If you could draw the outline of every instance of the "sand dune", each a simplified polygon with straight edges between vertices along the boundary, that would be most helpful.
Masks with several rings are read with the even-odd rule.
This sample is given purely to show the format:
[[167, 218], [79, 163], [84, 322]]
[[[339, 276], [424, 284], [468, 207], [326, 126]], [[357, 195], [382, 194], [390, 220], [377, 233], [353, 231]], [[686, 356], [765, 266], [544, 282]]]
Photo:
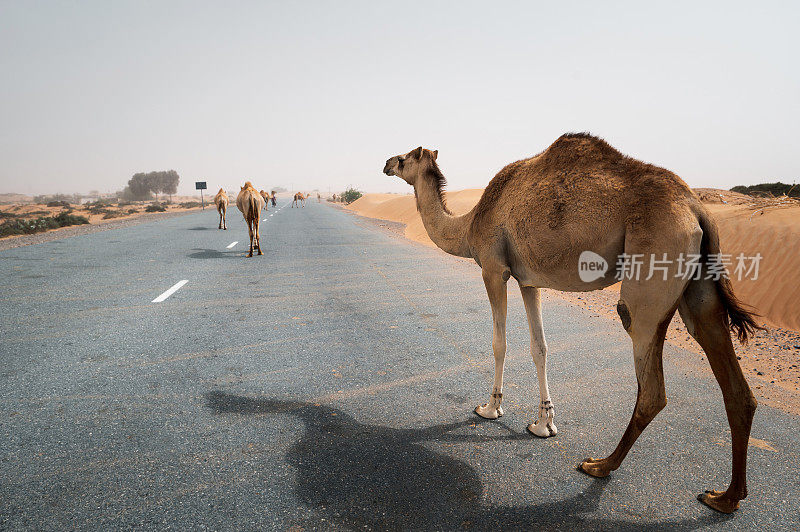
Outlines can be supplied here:
[[[735, 256], [742, 252], [747, 258], [760, 253], [762, 257], [757, 280], [737, 280], [734, 275], [732, 280], [736, 292], [742, 300], [756, 308], [767, 324], [800, 331], [800, 221], [800, 206], [769, 209], [759, 215], [734, 193], [715, 191], [710, 196], [704, 188], [708, 202], [707, 206], [713, 214], [719, 226], [723, 253]], [[347, 207], [360, 215], [404, 223], [406, 237], [430, 246], [435, 246], [427, 235], [416, 208], [414, 195], [382, 194], [367, 194]], [[482, 193], [480, 188], [446, 193], [447, 205], [456, 214], [462, 214], [469, 211], [478, 201]], [[721, 203], [718, 192], [722, 193], [728, 204]]]

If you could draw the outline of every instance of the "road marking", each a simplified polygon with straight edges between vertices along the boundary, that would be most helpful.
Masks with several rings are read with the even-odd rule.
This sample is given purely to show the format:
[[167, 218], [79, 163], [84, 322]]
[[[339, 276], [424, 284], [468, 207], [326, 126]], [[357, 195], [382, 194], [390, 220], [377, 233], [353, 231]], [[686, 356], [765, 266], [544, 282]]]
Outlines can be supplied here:
[[162, 302], [172, 295], [174, 293], [188, 282], [188, 280], [181, 280], [166, 291], [153, 300], [152, 303]]
[[238, 242], [239, 241], [234, 241], [225, 248], [230, 249], [235, 246]]

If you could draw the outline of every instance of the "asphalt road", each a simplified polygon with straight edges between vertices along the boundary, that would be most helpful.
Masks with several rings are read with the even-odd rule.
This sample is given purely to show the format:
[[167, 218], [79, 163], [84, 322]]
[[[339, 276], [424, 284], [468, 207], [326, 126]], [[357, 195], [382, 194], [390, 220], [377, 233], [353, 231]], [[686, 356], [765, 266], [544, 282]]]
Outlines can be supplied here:
[[[718, 389], [709, 372], [690, 370], [684, 362], [697, 356], [666, 346], [668, 406], [642, 435], [623, 466], [607, 479], [595, 480], [574, 469], [585, 456], [605, 456], [614, 448], [629, 419], [636, 393], [629, 341], [622, 328], [548, 294], [544, 302], [551, 384], [559, 436], [541, 441], [524, 431], [537, 412], [538, 399], [521, 299], [510, 282], [509, 345], [503, 419], [490, 422], [475, 417], [471, 410], [489, 397], [492, 371], [490, 314], [478, 267], [397, 237], [354, 215], [313, 201], [304, 209], [291, 209], [283, 199], [261, 225], [265, 256], [246, 259], [247, 231], [239, 212], [231, 208], [228, 231], [219, 231], [214, 210], [0, 252], [0, 375], [0, 529], [357, 529], [698, 529], [800, 529], [800, 418], [760, 405], [752, 434], [765, 443], [750, 448], [749, 496], [733, 516], [719, 515], [694, 500], [700, 490], [727, 486], [730, 464], [729, 434]], [[182, 279], [188, 281], [162, 303], [150, 302]]]

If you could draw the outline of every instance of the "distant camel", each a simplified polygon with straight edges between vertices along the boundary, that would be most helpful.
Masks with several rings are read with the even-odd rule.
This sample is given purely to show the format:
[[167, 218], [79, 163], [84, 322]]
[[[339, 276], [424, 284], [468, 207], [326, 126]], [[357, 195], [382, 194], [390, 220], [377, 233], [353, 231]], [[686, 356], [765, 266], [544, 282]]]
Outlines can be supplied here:
[[223, 188], [220, 188], [219, 192], [215, 195], [214, 200], [220, 217], [218, 229], [222, 229], [227, 230], [226, 221], [226, 214], [228, 202], [228, 197], [226, 193]]
[[317, 193], [318, 204], [319, 203], [321, 203], [321, 197], [319, 193]]
[[305, 201], [307, 197], [307, 196], [302, 193], [299, 192], [294, 195], [294, 198], [292, 208], [299, 206], [297, 204], [298, 201], [302, 202], [301, 203], [302, 207], [305, 207]]
[[248, 257], [252, 257], [254, 246], [258, 249], [258, 255], [263, 255], [260, 245], [259, 224], [260, 226], [260, 213], [262, 206], [262, 197], [249, 181], [242, 186], [237, 198], [237, 207], [243, 214], [248, 227], [250, 239], [250, 245]]
[[268, 206], [270, 197], [268, 193], [262, 189], [259, 193], [261, 196], [264, 202], [264, 207], [265, 211], [268, 211]]
[[276, 206], [276, 191], [272, 190], [270, 194], [270, 198], [271, 200], [272, 206]]
[[[605, 459], [589, 458], [580, 464], [580, 471], [601, 478], [617, 469], [642, 431], [666, 404], [662, 351], [666, 330], [677, 308], [690, 333], [704, 349], [722, 392], [732, 436], [732, 480], [726, 491], [707, 491], [697, 499], [720, 512], [732, 513], [746, 496], [746, 457], [751, 424], [757, 404], [738, 364], [729, 332], [729, 326], [743, 343], [758, 326], [752, 314], [736, 298], [727, 277], [709, 277], [721, 265], [718, 228], [702, 202], [678, 176], [664, 169], [625, 156], [604, 141], [584, 133], [563, 135], [539, 155], [512, 163], [501, 170], [488, 185], [477, 205], [467, 214], [455, 217], [445, 206], [443, 191], [445, 179], [436, 162], [437, 152], [419, 148], [387, 160], [383, 173], [399, 176], [414, 187], [417, 206], [428, 235], [437, 246], [450, 254], [473, 258], [480, 265], [493, 316], [494, 385], [489, 403], [476, 407], [476, 414], [493, 420], [503, 415], [501, 404], [506, 341], [507, 280], [513, 276], [519, 283], [532, 337], [531, 350], [537, 370], [541, 399], [538, 421], [527, 428], [541, 438], [557, 434], [546, 374], [546, 347], [541, 318], [540, 287], [566, 291], [589, 291], [603, 288], [623, 279], [617, 311], [632, 341], [638, 394], [633, 416], [615, 451]], [[632, 272], [636, 256], [647, 262], [658, 258], [660, 271], [649, 276]], [[589, 277], [578, 274], [587, 252], [595, 264], [605, 264], [607, 269]], [[682, 271], [684, 258], [699, 257], [697, 274]]]

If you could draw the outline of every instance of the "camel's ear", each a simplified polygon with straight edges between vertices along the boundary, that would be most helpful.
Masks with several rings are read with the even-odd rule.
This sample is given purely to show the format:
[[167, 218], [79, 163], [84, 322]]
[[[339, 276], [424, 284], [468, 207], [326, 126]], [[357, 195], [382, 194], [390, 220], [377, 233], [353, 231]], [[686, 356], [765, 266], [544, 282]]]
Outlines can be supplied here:
[[438, 155], [438, 150], [433, 150], [432, 153], [432, 157], [434, 161], [437, 159]]
[[416, 149], [415, 149], [413, 153], [413, 157], [417, 159], [422, 159], [423, 149], [421, 146]]

